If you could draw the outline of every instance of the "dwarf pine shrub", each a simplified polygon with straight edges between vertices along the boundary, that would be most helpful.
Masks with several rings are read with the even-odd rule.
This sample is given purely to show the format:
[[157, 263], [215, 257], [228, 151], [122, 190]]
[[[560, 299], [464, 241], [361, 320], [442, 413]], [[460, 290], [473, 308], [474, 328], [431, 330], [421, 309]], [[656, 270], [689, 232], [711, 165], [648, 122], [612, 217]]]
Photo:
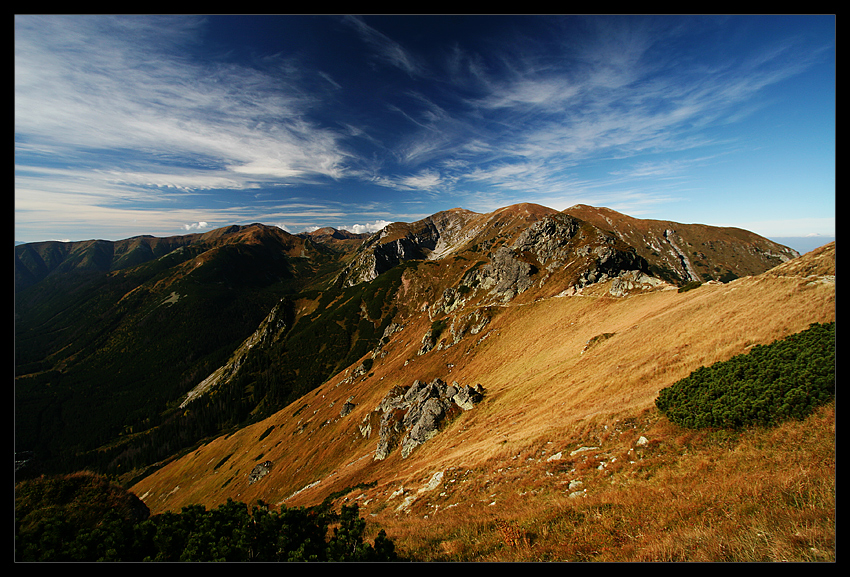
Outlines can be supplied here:
[[740, 428], [752, 425], [771, 426], [788, 419], [801, 419], [807, 416], [817, 407], [833, 400], [835, 392], [835, 322], [822, 324], [814, 323], [806, 330], [768, 345], [757, 345], [746, 354], [738, 355], [728, 360], [695, 370], [687, 377], [661, 390], [656, 400], [656, 407], [675, 424], [690, 428]]

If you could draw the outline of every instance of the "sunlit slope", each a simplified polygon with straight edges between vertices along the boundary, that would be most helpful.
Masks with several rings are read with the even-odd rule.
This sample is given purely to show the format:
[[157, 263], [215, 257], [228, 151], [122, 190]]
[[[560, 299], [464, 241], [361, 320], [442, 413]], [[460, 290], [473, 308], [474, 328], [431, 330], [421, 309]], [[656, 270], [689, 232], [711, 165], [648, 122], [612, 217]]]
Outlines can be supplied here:
[[[376, 358], [370, 372], [351, 381], [343, 373], [267, 420], [207, 444], [161, 468], [131, 488], [155, 513], [197, 503], [212, 507], [231, 498], [246, 502], [261, 499], [274, 505], [296, 506], [317, 503], [332, 492], [364, 483], [375, 483], [375, 499], [362, 502], [361, 509], [389, 516], [386, 494], [399, 487], [423, 486], [434, 473], [454, 467], [478, 468], [546, 441], [569, 447], [569, 432], [581, 420], [601, 415], [630, 414], [652, 406], [659, 390], [701, 366], [730, 358], [756, 344], [765, 344], [807, 328], [810, 323], [835, 320], [834, 243], [799, 259], [817, 259], [817, 267], [800, 260], [758, 276], [741, 278], [727, 284], [706, 284], [685, 293], [669, 288], [622, 298], [609, 297], [604, 282], [578, 296], [546, 298], [524, 305], [504, 306], [483, 331], [448, 348], [417, 356], [421, 336], [431, 322], [425, 314], [406, 323], [404, 331], [393, 334], [382, 358]], [[402, 459], [397, 450], [383, 461], [373, 461], [378, 434], [365, 438], [358, 427], [391, 387], [437, 377], [463, 385], [480, 383], [486, 392], [483, 402], [450, 422], [439, 434]], [[248, 476], [257, 464], [268, 461], [273, 465], [266, 476], [252, 484]], [[356, 405], [348, 415], [339, 416], [346, 400]]]

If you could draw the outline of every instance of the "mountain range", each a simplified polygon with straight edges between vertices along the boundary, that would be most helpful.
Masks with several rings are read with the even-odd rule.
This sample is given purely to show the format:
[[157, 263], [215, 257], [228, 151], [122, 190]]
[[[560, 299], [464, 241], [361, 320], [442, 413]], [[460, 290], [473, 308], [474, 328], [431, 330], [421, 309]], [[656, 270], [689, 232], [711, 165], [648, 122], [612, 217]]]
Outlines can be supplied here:
[[372, 487], [360, 495], [373, 517], [387, 524], [412, 510], [432, 516], [437, 488], [463, 482], [461, 472], [502, 470], [520, 456], [535, 461], [581, 449], [575, 427], [584, 422], [589, 428], [643, 420], [659, 390], [702, 365], [721, 360], [834, 317], [834, 242], [806, 255], [745, 230], [633, 218], [605, 208], [579, 205], [560, 211], [533, 204], [518, 204], [483, 214], [455, 208], [412, 223], [396, 222], [369, 236], [328, 229], [295, 235], [261, 224], [225, 227], [207, 233], [161, 238], [146, 236], [119, 241], [29, 243], [15, 247], [15, 452], [33, 455], [19, 475], [93, 469], [123, 480], [155, 513], [199, 502], [211, 506], [231, 498], [289, 505], [314, 503], [346, 487]]

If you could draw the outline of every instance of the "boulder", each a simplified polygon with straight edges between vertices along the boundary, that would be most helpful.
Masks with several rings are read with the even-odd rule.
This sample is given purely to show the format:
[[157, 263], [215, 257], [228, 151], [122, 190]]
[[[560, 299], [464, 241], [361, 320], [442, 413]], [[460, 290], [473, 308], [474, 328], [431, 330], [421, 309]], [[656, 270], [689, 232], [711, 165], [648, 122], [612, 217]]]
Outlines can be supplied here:
[[465, 411], [472, 409], [483, 399], [483, 393], [480, 384], [477, 384], [474, 388], [468, 385], [463, 386], [452, 398], [452, 399], [459, 407]]
[[414, 448], [436, 435], [440, 426], [446, 415], [446, 407], [440, 398], [429, 397], [422, 404], [409, 412], [407, 416], [413, 414], [414, 418], [410, 420], [410, 424], [406, 434], [401, 443], [401, 454], [404, 459], [411, 453]]
[[273, 463], [270, 461], [266, 461], [257, 465], [256, 465], [249, 475], [249, 484], [253, 484], [255, 482], [259, 480], [269, 473], [272, 467]]
[[[473, 387], [466, 385], [462, 387], [455, 383], [449, 386], [442, 379], [437, 378], [427, 383], [417, 380], [407, 389], [397, 386], [390, 389], [372, 414], [381, 414], [379, 428], [379, 439], [374, 458], [376, 460], [384, 460], [395, 447], [400, 445], [402, 458], [406, 458], [418, 446], [436, 435], [445, 421], [462, 410], [469, 410], [482, 400], [484, 391], [480, 384]], [[365, 427], [366, 419], [360, 429], [366, 438], [371, 433], [371, 426]]]

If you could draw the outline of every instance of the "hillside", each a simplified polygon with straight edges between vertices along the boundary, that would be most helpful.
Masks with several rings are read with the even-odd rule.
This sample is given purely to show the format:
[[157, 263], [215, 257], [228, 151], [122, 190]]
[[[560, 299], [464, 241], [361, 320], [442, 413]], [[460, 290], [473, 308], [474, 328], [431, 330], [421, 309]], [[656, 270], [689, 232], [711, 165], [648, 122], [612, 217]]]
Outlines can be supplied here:
[[593, 207], [585, 205], [575, 205], [562, 212], [588, 222], [604, 230], [610, 230], [650, 262], [653, 273], [668, 281], [680, 284], [690, 281], [703, 281], [718, 280], [727, 282], [736, 278], [764, 272], [764, 263], [768, 262], [775, 266], [799, 255], [796, 251], [743, 229], [634, 218], [603, 207]]
[[[415, 271], [424, 266], [432, 279], [466, 278], [458, 259], [428, 262], [404, 271], [395, 298], [426, 305], [406, 308], [362, 372], [355, 364], [269, 418], [200, 446], [141, 480], [131, 488], [154, 512], [177, 509], [190, 503], [219, 504], [230, 498], [291, 506], [317, 503], [332, 493], [355, 487], [346, 498], [358, 503], [365, 517], [418, 558], [452, 560], [739, 560], [782, 560], [798, 547], [791, 560], [834, 560], [834, 411], [826, 410], [803, 422], [735, 434], [696, 433], [676, 428], [658, 415], [653, 403], [660, 390], [699, 368], [835, 318], [834, 247], [833, 243], [772, 270], [679, 293], [671, 284], [643, 284], [634, 292], [611, 291], [626, 278], [622, 274], [557, 292], [538, 281], [508, 301], [445, 298], [447, 286], [428, 282]], [[390, 390], [437, 378], [460, 385], [482, 385], [483, 400], [442, 423], [438, 433], [403, 457], [398, 449], [376, 460], [378, 408]], [[424, 337], [440, 318], [453, 329], [422, 355]], [[478, 330], [460, 331], [460, 320], [485, 314], [487, 321], [465, 325]]]
[[[499, 519], [536, 524], [551, 507], [579, 506], [570, 493], [603, 500], [614, 498], [595, 482], [616, 467], [630, 479], [644, 467], [626, 468], [641, 436], [663, 452], [653, 476], [683, 465], [682, 456], [710, 453], [716, 438], [677, 432], [653, 407], [659, 391], [697, 368], [835, 318], [834, 243], [802, 256], [746, 231], [636, 219], [607, 210], [580, 206], [561, 212], [527, 202], [480, 215], [457, 207], [412, 223], [395, 223], [364, 237], [328, 228], [297, 235], [259, 224], [164, 239], [144, 236], [117, 242], [37, 243], [16, 247], [16, 272], [26, 269], [31, 284], [16, 291], [16, 449], [33, 456], [15, 477], [91, 468], [129, 485], [154, 513], [198, 503], [211, 507], [231, 499], [291, 506], [317, 504], [331, 494], [357, 500], [372, 521], [419, 558], [465, 559], [487, 550], [457, 537], [457, 530], [491, 542]], [[779, 462], [829, 450], [828, 414], [806, 425], [816, 447], [792, 455], [772, 437], [745, 442], [775, 449]], [[545, 556], [546, 540], [524, 531], [521, 539], [535, 542], [537, 550], [509, 548], [512, 553]], [[816, 470], [828, 481], [829, 457], [821, 454]], [[619, 440], [602, 454], [595, 451], [613, 431]], [[449, 525], [432, 524], [435, 513], [449, 511]], [[550, 554], [578, 560], [588, 552]]]
[[[620, 296], [673, 282], [680, 285], [691, 277], [659, 278], [656, 266], [616, 233], [546, 207], [524, 203], [481, 214], [455, 207], [413, 223], [393, 223], [371, 236], [326, 229], [295, 235], [261, 224], [225, 227], [204, 233], [165, 238], [139, 237], [116, 242], [36, 243], [16, 246], [15, 338], [16, 342], [16, 450], [34, 452], [44, 471], [65, 472], [87, 467], [109, 474], [133, 475], [211, 436], [261, 420], [361, 359], [392, 332], [426, 310], [434, 331], [420, 336], [422, 351], [442, 347], [439, 337], [453, 344], [484, 329], [502, 305], [523, 303], [560, 294], [578, 294], [602, 281], [613, 279], [611, 294]], [[760, 272], [776, 264], [760, 252], [749, 263], [747, 271]], [[399, 296], [399, 284], [411, 293]]]
[[[96, 448], [125, 444], [130, 436], [169, 421], [180, 398], [227, 360], [283, 298], [329, 283], [349, 254], [272, 227], [254, 225], [227, 227], [202, 234], [162, 239], [143, 237], [120, 242], [42, 243], [16, 246], [16, 272], [28, 262], [33, 275], [42, 275], [40, 281], [15, 291], [16, 450], [34, 451], [47, 472], [77, 467], [101, 468], [115, 457]], [[186, 442], [195, 442], [203, 430], [187, 434]], [[250, 412], [251, 408], [233, 407], [233, 413]], [[131, 252], [140, 256], [126, 260]], [[226, 422], [234, 416], [219, 417]]]

